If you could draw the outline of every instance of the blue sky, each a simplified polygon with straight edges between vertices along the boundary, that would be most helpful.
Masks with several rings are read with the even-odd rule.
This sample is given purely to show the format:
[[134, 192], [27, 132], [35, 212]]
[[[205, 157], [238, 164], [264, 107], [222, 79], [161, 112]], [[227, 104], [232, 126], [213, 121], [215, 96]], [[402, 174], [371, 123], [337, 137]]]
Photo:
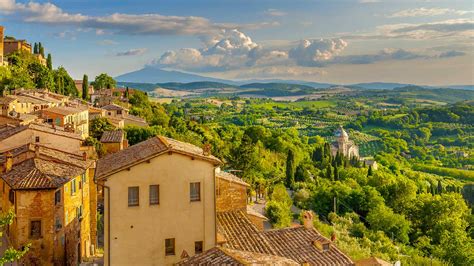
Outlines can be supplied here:
[[0, 0], [0, 25], [6, 26], [6, 34], [32, 42], [41, 41], [53, 57], [55, 66], [64, 65], [75, 78], [80, 78], [85, 73], [92, 77], [104, 71], [114, 76], [142, 68], [146, 66], [178, 70], [216, 77], [234, 79], [268, 78], [295, 79], [339, 83], [349, 83], [379, 81], [411, 83], [432, 85], [473, 84], [474, 60], [473, 54], [474, 20], [474, 9], [472, 1], [427, 1], [339, 0], [323, 1], [301, 0], [276, 1], [258, 0], [209, 0], [205, 1], [189, 0], [154, 1], [148, 0], [113, 1], [107, 0], [77, 0], [43, 1]]

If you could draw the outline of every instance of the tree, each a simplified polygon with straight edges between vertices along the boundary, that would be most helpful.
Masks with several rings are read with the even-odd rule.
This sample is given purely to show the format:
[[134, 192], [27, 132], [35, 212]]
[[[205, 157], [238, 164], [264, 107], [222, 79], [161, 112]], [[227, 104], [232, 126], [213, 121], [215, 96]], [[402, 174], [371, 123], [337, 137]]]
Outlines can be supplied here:
[[93, 82], [94, 89], [98, 90], [103, 89], [111, 89], [116, 87], [116, 81], [110, 76], [105, 73], [103, 73], [98, 76], [95, 79], [94, 84]]
[[313, 152], [312, 157], [313, 162], [322, 162], [322, 161], [324, 157], [324, 148], [320, 146], [317, 146]]
[[89, 135], [94, 138], [98, 140], [100, 139], [103, 133], [103, 132], [108, 131], [115, 130], [115, 127], [109, 122], [107, 118], [106, 118], [100, 117], [102, 118], [96, 118], [91, 121], [89, 125]]
[[41, 42], [39, 42], [38, 47], [38, 53], [44, 58], [45, 56], [44, 51], [44, 47], [43, 47]]
[[89, 87], [88, 77], [85, 73], [83, 76], [82, 87], [82, 99], [87, 100], [89, 97], [88, 93]]
[[333, 180], [337, 180], [335, 181], [339, 180], [339, 177], [338, 168], [336, 165], [334, 168], [334, 176]]
[[53, 70], [52, 61], [52, 57], [50, 53], [48, 53], [47, 60], [47, 67], [50, 71]]
[[[17, 261], [27, 253], [31, 245], [32, 244], [28, 244], [21, 250], [17, 250], [11, 247], [7, 248], [3, 254], [0, 254], [0, 265], [4, 265], [5, 263]], [[3, 214], [0, 218], [0, 237], [2, 237], [4, 227], [9, 225], [12, 223], [15, 216], [15, 215], [12, 209], [8, 212]]]
[[404, 215], [396, 214], [389, 208], [384, 205], [379, 205], [372, 209], [367, 216], [367, 220], [373, 230], [383, 231], [387, 236], [396, 240], [402, 243], [408, 243], [409, 239], [408, 234], [410, 230], [410, 221], [406, 220]]
[[38, 45], [35, 41], [34, 46], [33, 53], [36, 54], [40, 53], [39, 52]]
[[368, 172], [367, 176], [369, 177], [373, 175], [373, 170], [371, 165], [370, 164], [368, 168]]
[[292, 188], [294, 184], [295, 180], [295, 155], [293, 150], [291, 149], [289, 149], [287, 154], [286, 169], [286, 185], [288, 188]]

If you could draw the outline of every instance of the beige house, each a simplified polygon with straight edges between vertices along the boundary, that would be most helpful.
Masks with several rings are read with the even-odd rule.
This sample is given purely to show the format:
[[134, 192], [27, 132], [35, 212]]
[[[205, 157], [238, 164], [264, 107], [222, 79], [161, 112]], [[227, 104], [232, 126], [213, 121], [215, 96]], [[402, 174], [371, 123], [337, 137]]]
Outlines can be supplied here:
[[215, 169], [221, 164], [220, 160], [209, 154], [208, 149], [204, 150], [196, 146], [160, 136], [140, 143], [118, 152], [106, 156], [97, 162], [96, 180], [104, 189], [105, 249], [104, 247], [105, 265], [171, 265], [178, 262], [184, 257], [195, 255], [212, 248], [216, 245], [215, 180]]
[[101, 107], [106, 110], [105, 114], [107, 118], [111, 118], [116, 120], [118, 119], [123, 120], [124, 126], [130, 125], [142, 127], [148, 126], [148, 123], [144, 119], [137, 116], [131, 115], [130, 116], [129, 111], [128, 109], [116, 104], [111, 104]]
[[44, 123], [31, 123], [27, 125], [13, 126], [7, 126], [0, 129], [0, 151], [3, 151], [20, 146], [24, 144], [31, 143], [38, 144], [66, 151], [67, 152], [79, 152], [83, 139], [81, 136], [75, 133], [64, 131], [64, 129], [59, 127], [54, 127]]
[[86, 139], [89, 135], [89, 110], [87, 106], [77, 106], [59, 106], [46, 109], [41, 111], [41, 115], [45, 122], [59, 126], [63, 127], [79, 134]]
[[335, 133], [336, 141], [334, 141], [331, 145], [331, 152], [334, 157], [338, 153], [339, 153], [344, 156], [350, 158], [355, 157], [359, 158], [359, 148], [353, 141], [349, 139], [349, 135], [341, 125]]

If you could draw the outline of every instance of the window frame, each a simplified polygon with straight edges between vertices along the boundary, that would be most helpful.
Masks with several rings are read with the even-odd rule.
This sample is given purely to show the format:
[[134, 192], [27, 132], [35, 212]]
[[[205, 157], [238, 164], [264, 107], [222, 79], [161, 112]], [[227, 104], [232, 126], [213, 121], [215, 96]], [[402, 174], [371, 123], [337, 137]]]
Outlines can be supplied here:
[[[42, 230], [42, 223], [41, 219], [33, 219], [35, 220], [30, 220], [29, 231], [29, 238], [32, 239], [39, 239], [43, 237]], [[34, 223], [39, 223], [39, 236], [35, 235], [32, 234], [33, 224]]]
[[62, 194], [60, 189], [59, 189], [55, 191], [55, 206], [61, 203], [61, 194]]
[[[195, 254], [200, 254], [202, 253], [204, 248], [204, 244], [203, 241], [195, 241], [195, 246], [194, 250]], [[200, 246], [200, 251], [198, 247]]]
[[[154, 184], [149, 186], [149, 205], [159, 205], [160, 203], [160, 185], [156, 184]], [[156, 201], [152, 201], [152, 188], [153, 188], [156, 187]]]
[[[128, 203], [128, 207], [134, 207], [139, 206], [140, 201], [139, 196], [140, 195], [139, 190], [139, 186], [130, 186], [132, 187], [128, 187], [128, 198], [127, 196]], [[134, 203], [131, 204], [131, 200], [130, 199], [131, 193], [130, 193], [132, 189], [136, 189], [136, 204]]]
[[77, 188], [76, 185], [76, 180], [74, 177], [71, 181], [71, 196], [75, 195], [76, 193]]
[[[189, 194], [190, 198], [190, 202], [200, 202], [201, 200], [201, 182], [191, 182], [190, 185], [190, 190]], [[193, 193], [193, 185], [194, 187], [197, 183], [197, 198]]]
[[[167, 238], [169, 239], [165, 239], [165, 256], [172, 256], [176, 255], [175, 248], [176, 247], [175, 238]], [[168, 244], [172, 243], [172, 247], [169, 247]], [[168, 252], [168, 248], [173, 249], [169, 251]], [[170, 241], [170, 243], [167, 242]]]

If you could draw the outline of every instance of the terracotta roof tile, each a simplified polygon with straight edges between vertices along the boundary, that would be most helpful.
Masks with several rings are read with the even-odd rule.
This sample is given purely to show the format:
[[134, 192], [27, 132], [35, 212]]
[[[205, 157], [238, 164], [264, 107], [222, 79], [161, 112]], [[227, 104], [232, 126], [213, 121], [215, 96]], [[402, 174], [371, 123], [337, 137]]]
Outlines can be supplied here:
[[103, 132], [103, 134], [100, 140], [100, 142], [105, 143], [121, 143], [124, 139], [124, 132], [121, 130], [114, 130], [112, 131], [107, 131]]
[[97, 178], [104, 178], [115, 172], [125, 169], [162, 154], [167, 151], [176, 152], [209, 161], [216, 164], [222, 163], [219, 159], [211, 155], [204, 155], [202, 149], [191, 144], [182, 142], [161, 136], [156, 136], [120, 151], [112, 154], [109, 154], [102, 158], [97, 162], [96, 175]]
[[44, 123], [31, 123], [27, 125], [23, 125], [12, 127], [5, 127], [0, 130], [0, 140], [3, 140], [8, 138], [18, 133], [28, 129], [35, 130], [52, 134], [57, 135], [63, 136], [80, 140], [84, 140], [81, 136], [81, 135], [71, 132], [63, 131], [65, 130], [61, 127], [57, 127], [53, 128], [51, 125]]
[[109, 110], [128, 110], [128, 109], [119, 105], [115, 104], [108, 104], [110, 105], [103, 106], [102, 109]]
[[16, 100], [16, 98], [10, 96], [6, 96], [4, 97], [0, 97], [0, 105], [3, 105], [8, 104]]
[[216, 174], [217, 177], [231, 182], [236, 183], [249, 187], [250, 185], [248, 184], [240, 178], [230, 173], [222, 171], [221, 171], [217, 173]]
[[215, 247], [203, 253], [196, 255], [185, 260], [176, 265], [300, 265], [294, 261], [290, 259], [266, 254], [242, 251], [231, 249], [219, 247]]
[[86, 171], [86, 169], [60, 162], [52, 161], [39, 158], [31, 158], [13, 166], [12, 170], [3, 174], [1, 177], [6, 182], [14, 189], [54, 189], [59, 187], [68, 182], [72, 178], [82, 174]]
[[268, 254], [272, 255], [276, 255], [276, 251], [271, 246], [267, 240], [258, 230], [242, 211], [231, 211], [227, 212], [217, 212], [217, 225], [218, 233], [222, 234], [226, 241], [223, 247], [245, 251]]
[[268, 240], [279, 256], [290, 258], [300, 263], [308, 263], [311, 265], [352, 265], [354, 264], [350, 258], [335, 247], [332, 243], [328, 251], [321, 251], [314, 246], [314, 241], [319, 241], [323, 243], [331, 242], [329, 240], [321, 235], [314, 229], [308, 229], [302, 226], [289, 228], [261, 232]]
[[86, 106], [55, 106], [57, 107], [53, 107], [42, 110], [43, 112], [56, 113], [54, 114], [65, 115], [63, 116], [79, 113], [88, 110], [88, 107]]

